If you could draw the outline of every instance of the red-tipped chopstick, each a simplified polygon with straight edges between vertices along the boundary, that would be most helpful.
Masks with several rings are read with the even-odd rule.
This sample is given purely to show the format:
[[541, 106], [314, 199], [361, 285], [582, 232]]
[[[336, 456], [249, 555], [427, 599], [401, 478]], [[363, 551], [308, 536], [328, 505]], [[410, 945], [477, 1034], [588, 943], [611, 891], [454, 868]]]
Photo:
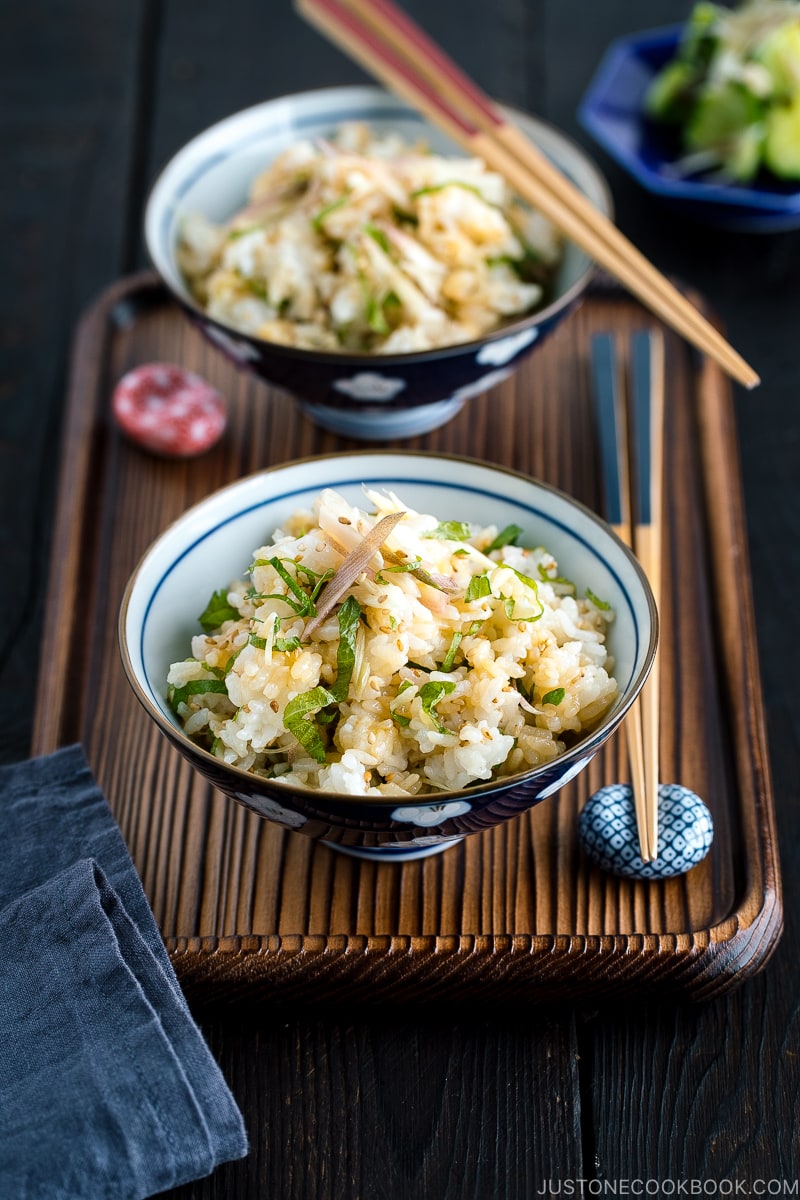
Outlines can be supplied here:
[[296, 0], [299, 11], [370, 72], [426, 116], [468, 152], [481, 158], [506, 178], [514, 190], [545, 215], [566, 236], [612, 274], [654, 312], [749, 389], [759, 382], [758, 375], [678, 290], [540, 153], [489, 98], [390, 0]]

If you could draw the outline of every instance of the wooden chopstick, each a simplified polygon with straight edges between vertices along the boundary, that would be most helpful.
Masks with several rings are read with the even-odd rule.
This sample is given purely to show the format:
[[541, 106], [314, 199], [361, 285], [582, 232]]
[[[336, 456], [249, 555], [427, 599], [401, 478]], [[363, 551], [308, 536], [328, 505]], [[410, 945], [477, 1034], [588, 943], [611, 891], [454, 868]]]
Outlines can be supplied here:
[[[637, 280], [645, 281], [669, 308], [674, 308], [695, 330], [697, 338], [689, 336], [688, 326], [679, 330], [703, 350], [715, 345], [721, 363], [733, 376], [750, 388], [758, 383], [758, 376], [698, 311], [600, 211], [549, 160], [505, 115], [502, 109], [473, 82], [449, 56], [392, 0], [341, 0], [342, 5], [358, 15], [374, 34], [390, 39], [392, 49], [410, 63], [443, 100], [458, 107], [483, 135], [501, 144], [587, 228], [586, 241], [581, 247], [620, 279], [621, 273], [601, 258], [596, 243], [590, 241], [590, 234], [605, 244], [608, 252], [635, 270], [636, 276], [622, 280], [648, 304], [647, 298], [635, 291]], [[474, 149], [485, 159], [487, 151], [479, 134], [473, 138]], [[668, 312], [659, 311], [659, 315], [669, 321]]]
[[298, 10], [373, 74], [418, 109], [468, 151], [480, 157], [505, 177], [514, 190], [547, 216], [560, 231], [628, 287], [647, 306], [748, 388], [760, 382], [756, 373], [697, 310], [546, 158], [417, 26], [389, 0], [298, 0]]
[[[631, 342], [631, 361], [632, 405], [635, 437], [636, 491], [637, 498], [633, 539], [634, 551], [647, 576], [658, 610], [661, 602], [662, 548], [664, 379], [664, 350], [661, 333], [643, 331], [633, 335]], [[658, 791], [659, 787], [660, 685], [659, 659], [657, 651], [651, 670], [640, 697], [642, 714], [648, 849], [653, 859], [658, 856]]]
[[[609, 334], [597, 334], [591, 340], [591, 363], [598, 443], [600, 451], [606, 519], [623, 542], [633, 548], [631, 509], [630, 457], [628, 447], [628, 431], [627, 394], [622, 375], [622, 368], [614, 337]], [[638, 698], [631, 707], [625, 720], [626, 740], [631, 772], [631, 780], [641, 859], [646, 862], [652, 861], [649, 836], [652, 824], [648, 799], [648, 779], [644, 749], [643, 710]]]

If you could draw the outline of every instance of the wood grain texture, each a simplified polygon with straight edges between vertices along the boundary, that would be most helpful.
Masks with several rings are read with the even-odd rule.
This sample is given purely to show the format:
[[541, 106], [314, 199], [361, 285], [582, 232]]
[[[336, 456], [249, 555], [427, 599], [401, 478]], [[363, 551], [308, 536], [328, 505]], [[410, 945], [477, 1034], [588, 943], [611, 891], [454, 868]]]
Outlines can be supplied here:
[[[125, 244], [135, 199], [130, 186], [137, 137], [140, 34], [140, 6], [131, 0], [121, 0], [111, 11], [91, 0], [77, 11], [68, 6], [10, 5], [0, 16], [0, 148], [8, 182], [0, 206], [3, 237], [0, 312], [2, 363], [0, 385], [0, 508], [5, 522], [1, 544], [4, 576], [16, 584], [0, 591], [0, 669], [4, 691], [15, 698], [0, 722], [0, 755], [6, 762], [26, 751], [36, 687], [29, 663], [36, 653], [41, 616], [41, 589], [37, 581], [49, 542], [66, 364], [74, 325], [81, 310], [100, 289], [127, 267]], [[58, 102], [43, 81], [57, 79]]]
[[[690, 351], [670, 340], [666, 474], [682, 483], [668, 492], [662, 613], [663, 779], [678, 779], [705, 797], [713, 813], [716, 833], [711, 855], [687, 876], [654, 885], [614, 879], [585, 864], [576, 842], [576, 817], [591, 790], [627, 775], [624, 747], [616, 738], [557, 799], [432, 859], [397, 867], [358, 862], [271, 825], [213, 793], [147, 721], [122, 675], [116, 643], [117, 612], [126, 580], [148, 543], [191, 503], [235, 477], [277, 461], [356, 446], [310, 425], [286, 396], [237, 371], [201, 338], [148, 275], [115, 285], [87, 316], [76, 344], [52, 573], [34, 748], [38, 752], [80, 739], [114, 809], [184, 986], [196, 996], [255, 999], [260, 996], [375, 997], [543, 997], [668, 984], [692, 994], [711, 995], [746, 977], [765, 962], [782, 925], [771, 806], [728, 388], [717, 369], [707, 363], [699, 376]], [[455, 422], [415, 442], [418, 448], [479, 454], [546, 480], [597, 507], [598, 487], [587, 360], [591, 331], [610, 326], [623, 335], [652, 319], [622, 294], [597, 293], [505, 385], [471, 402]], [[194, 462], [155, 459], [125, 442], [108, 421], [108, 401], [115, 379], [134, 363], [156, 359], [178, 360], [206, 375], [230, 398], [231, 426], [221, 446]]]
[[765, 978], [759, 978], [728, 1000], [703, 1008], [658, 1002], [643, 1016], [627, 1003], [613, 1013], [609, 1008], [588, 1018], [581, 1034], [591, 1059], [587, 1067], [595, 1084], [592, 1098], [595, 1168], [598, 1178], [642, 1177], [732, 1180], [749, 1189], [755, 1180], [794, 1180], [800, 1160], [800, 1094], [794, 1072], [800, 1020], [794, 995], [777, 996]]
[[[290, 1014], [276, 1009], [267, 1022], [261, 1013], [240, 1015], [236, 1023], [204, 1022], [203, 1029], [244, 1113], [255, 1114], [269, 1107], [270, 1121], [250, 1126], [250, 1159], [220, 1168], [213, 1178], [170, 1193], [177, 1200], [223, 1195], [241, 1200], [317, 1200], [321, 1196], [375, 1200], [390, 1196], [410, 1200], [465, 1200], [493, 1196], [500, 1200], [529, 1200], [544, 1178], [577, 1177], [585, 1172], [580, 1131], [579, 1066], [572, 1020], [543, 1008], [532, 1021], [528, 1013], [498, 1018], [491, 1012], [433, 1017], [424, 1025], [395, 1009], [364, 1020], [362, 1013]], [[520, 1107], [515, 1099], [520, 1089], [531, 1102]]]

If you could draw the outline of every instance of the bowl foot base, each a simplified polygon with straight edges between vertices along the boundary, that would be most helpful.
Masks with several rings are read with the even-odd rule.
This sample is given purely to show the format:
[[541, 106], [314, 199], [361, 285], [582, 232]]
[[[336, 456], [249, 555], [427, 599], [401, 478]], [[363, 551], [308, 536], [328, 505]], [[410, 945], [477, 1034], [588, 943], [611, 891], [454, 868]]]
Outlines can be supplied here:
[[424, 405], [418, 408], [399, 411], [386, 410], [369, 407], [362, 411], [332, 409], [320, 405], [302, 404], [304, 413], [317, 424], [333, 432], [361, 440], [392, 440], [414, 437], [430, 432], [451, 420], [462, 408], [464, 399], [450, 399]]
[[438, 844], [421, 847], [410, 846], [406, 848], [401, 845], [378, 847], [351, 847], [328, 841], [323, 840], [322, 844], [333, 850], [346, 855], [370, 861], [381, 862], [405, 862], [425, 858], [442, 852], [454, 846], [464, 840], [463, 836], [448, 839]]

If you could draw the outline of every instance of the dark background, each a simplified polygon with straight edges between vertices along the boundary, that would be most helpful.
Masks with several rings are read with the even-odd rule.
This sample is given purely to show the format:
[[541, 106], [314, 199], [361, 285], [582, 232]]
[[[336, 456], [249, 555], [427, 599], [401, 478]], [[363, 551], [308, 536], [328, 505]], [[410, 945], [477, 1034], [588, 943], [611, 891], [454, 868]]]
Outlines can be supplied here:
[[[765, 236], [715, 233], [670, 216], [591, 146], [610, 182], [621, 228], [664, 270], [699, 288], [720, 316], [731, 340], [763, 376], [759, 391], [736, 396], [758, 633], [784, 877], [786, 931], [766, 971], [725, 999], [702, 1007], [655, 1000], [603, 1007], [408, 1011], [200, 1013], [203, 1026], [244, 1111], [253, 1147], [250, 1158], [174, 1195], [183, 1197], [524, 1198], [537, 1194], [547, 1179], [637, 1179], [735, 1181], [745, 1195], [757, 1180], [793, 1180], [800, 1172], [800, 1045], [798, 725], [798, 645], [800, 448], [800, 233]], [[144, 263], [140, 223], [147, 190], [160, 166], [190, 135], [241, 107], [287, 92], [364, 79], [360, 71], [296, 18], [287, 1], [30, 0], [12, 5], [0, 6], [0, 151], [2, 158], [0, 461], [0, 762], [28, 755], [49, 553], [61, 420], [72, 334], [81, 312], [103, 286]], [[684, 0], [409, 0], [407, 7], [488, 91], [557, 124], [587, 146], [574, 114], [607, 43], [617, 35], [682, 19], [690, 8]]]

